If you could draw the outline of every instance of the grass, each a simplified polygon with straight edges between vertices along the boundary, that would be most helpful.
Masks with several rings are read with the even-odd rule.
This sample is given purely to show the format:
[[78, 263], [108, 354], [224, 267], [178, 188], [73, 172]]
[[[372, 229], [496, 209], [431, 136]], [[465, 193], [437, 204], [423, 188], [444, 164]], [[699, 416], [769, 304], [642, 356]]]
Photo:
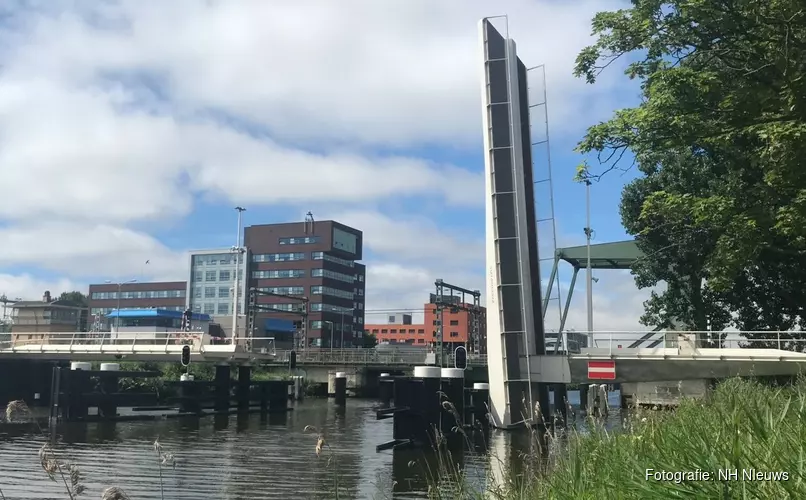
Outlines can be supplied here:
[[[483, 491], [454, 488], [447, 495], [435, 494], [431, 498], [472, 499], [486, 497], [507, 500], [558, 499], [639, 499], [644, 500], [678, 498], [717, 499], [806, 499], [806, 382], [802, 381], [789, 387], [775, 388], [751, 381], [735, 379], [722, 382], [707, 401], [685, 399], [675, 411], [655, 411], [637, 408], [626, 411], [623, 431], [609, 432], [596, 421], [589, 421], [586, 431], [569, 429], [567, 437], [551, 431], [548, 436], [549, 458], [545, 459], [542, 447], [535, 448], [535, 456], [525, 458], [538, 466], [527, 466], [525, 473], [499, 484], [489, 477]], [[710, 480], [680, 478], [668, 480], [647, 479], [647, 469], [677, 473], [704, 471], [711, 474]], [[768, 477], [756, 480], [742, 480], [743, 470], [766, 473], [787, 473], [789, 480], [774, 480]], [[462, 481], [461, 471], [452, 469], [446, 463], [446, 469], [431, 489], [436, 491], [441, 483]], [[738, 471], [738, 479], [718, 478], [718, 470]]]

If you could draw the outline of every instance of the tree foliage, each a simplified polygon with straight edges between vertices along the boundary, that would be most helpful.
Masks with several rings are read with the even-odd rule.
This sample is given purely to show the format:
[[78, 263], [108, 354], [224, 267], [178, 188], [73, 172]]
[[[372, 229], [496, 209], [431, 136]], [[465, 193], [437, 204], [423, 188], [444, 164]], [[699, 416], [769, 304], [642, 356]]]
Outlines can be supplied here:
[[58, 300], [63, 300], [72, 302], [79, 306], [87, 307], [89, 303], [87, 295], [86, 295], [79, 291], [72, 291], [68, 292], [62, 292], [58, 298]]
[[692, 329], [703, 330], [708, 323], [717, 330], [729, 324], [744, 330], [785, 330], [806, 327], [806, 172], [800, 160], [806, 157], [806, 7], [801, 0], [633, 0], [633, 8], [597, 14], [592, 22], [597, 41], [578, 55], [575, 74], [594, 84], [601, 71], [620, 58], [630, 57], [627, 77], [640, 81], [642, 98], [639, 106], [618, 111], [611, 119], [590, 128], [577, 151], [598, 154], [601, 175], [614, 168], [623, 168], [625, 153], [629, 152], [643, 176], [627, 185], [622, 193], [621, 214], [624, 225], [647, 256], [632, 269], [641, 288], [666, 281], [667, 291], [654, 295], [645, 305], [644, 323], [659, 325], [676, 318]]

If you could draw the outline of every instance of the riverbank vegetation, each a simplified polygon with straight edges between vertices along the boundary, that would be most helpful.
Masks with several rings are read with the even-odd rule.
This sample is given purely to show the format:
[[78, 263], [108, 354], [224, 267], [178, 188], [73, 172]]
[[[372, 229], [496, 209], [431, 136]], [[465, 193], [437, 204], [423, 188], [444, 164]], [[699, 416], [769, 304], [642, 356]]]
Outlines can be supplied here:
[[[624, 424], [621, 430], [607, 431], [600, 422], [588, 420], [578, 429], [548, 431], [546, 448], [535, 445], [527, 456], [521, 457], [521, 470], [512, 469], [513, 461], [493, 456], [491, 469], [485, 485], [473, 487], [462, 470], [454, 465], [448, 453], [441, 453], [437, 473], [432, 475], [431, 498], [465, 500], [487, 498], [510, 500], [613, 498], [627, 500], [643, 500], [677, 498], [765, 499], [806, 498], [806, 380], [782, 389], [751, 381], [735, 379], [720, 383], [708, 401], [685, 399], [677, 410], [665, 411], [636, 408], [623, 413]], [[655, 479], [654, 473], [666, 474], [663, 479]]]

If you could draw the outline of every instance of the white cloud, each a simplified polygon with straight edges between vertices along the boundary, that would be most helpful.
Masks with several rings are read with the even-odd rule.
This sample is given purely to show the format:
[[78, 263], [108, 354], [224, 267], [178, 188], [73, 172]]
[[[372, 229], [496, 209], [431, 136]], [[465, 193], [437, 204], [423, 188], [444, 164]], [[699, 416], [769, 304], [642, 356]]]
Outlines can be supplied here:
[[[17, 275], [6, 274], [0, 273], [0, 296], [4, 295], [10, 300], [22, 299], [23, 300], [40, 300], [45, 291], [50, 291], [53, 296], [57, 296], [61, 293], [67, 291], [82, 291], [86, 293], [87, 286], [83, 283], [63, 278], [57, 279], [39, 279], [27, 274]], [[7, 309], [6, 314], [11, 314], [10, 305]], [[2, 316], [2, 305], [0, 305], [0, 316]]]
[[74, 277], [102, 276], [111, 279], [186, 279], [187, 258], [185, 253], [172, 251], [151, 236], [128, 229], [106, 225], [73, 224], [67, 223], [47, 223], [20, 227], [0, 227], [0, 241], [5, 242], [0, 248], [0, 267], [23, 266], [34, 266]]
[[[457, 204], [478, 204], [481, 175], [407, 156], [381, 157], [367, 153], [360, 145], [422, 146], [429, 143], [477, 147], [480, 136], [478, 49], [476, 22], [490, 13], [488, 2], [451, 0], [435, 5], [424, 0], [319, 2], [129, 2], [93, 4], [54, 0], [24, 9], [0, 28], [0, 64], [0, 161], [4, 181], [0, 186], [0, 218], [26, 219], [50, 215], [108, 221], [182, 217], [192, 209], [192, 189], [249, 203], [306, 203], [319, 197], [345, 203], [417, 194], [435, 195]], [[557, 130], [578, 125], [578, 117], [594, 120], [590, 110], [612, 87], [606, 82], [590, 87], [570, 75], [574, 56], [588, 41], [591, 14], [616, 4], [590, 0], [572, 3], [511, 1], [495, 7], [510, 13], [510, 33], [517, 38], [524, 59], [548, 67], [552, 122]], [[300, 143], [317, 153], [300, 150]]]

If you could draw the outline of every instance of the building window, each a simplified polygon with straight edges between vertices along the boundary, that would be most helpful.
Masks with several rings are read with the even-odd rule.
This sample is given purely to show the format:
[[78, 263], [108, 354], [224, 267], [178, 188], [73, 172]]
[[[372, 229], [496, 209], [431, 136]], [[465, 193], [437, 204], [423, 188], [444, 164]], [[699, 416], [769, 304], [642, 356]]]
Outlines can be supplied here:
[[349, 315], [353, 315], [353, 309], [347, 307], [343, 307], [334, 305], [318, 303], [310, 303], [309, 308], [310, 312], [331, 312], [339, 314]]
[[195, 287], [194, 290], [193, 297], [197, 299], [203, 298], [202, 297], [202, 288], [200, 287]]
[[359, 282], [364, 282], [364, 275], [360, 274], [356, 276], [358, 277], [357, 278]]
[[321, 268], [311, 269], [311, 277], [323, 277], [337, 280], [342, 281], [348, 283], [354, 283], [354, 276], [349, 275], [333, 271], [327, 270]]
[[457, 326], [459, 325], [459, 321], [457, 320], [450, 320], [450, 326]]
[[201, 304], [197, 304], [192, 306], [192, 311], [196, 313], [202, 313]]
[[454, 338], [459, 337], [459, 333], [457, 332], [450, 332], [450, 337]]
[[362, 289], [358, 289], [358, 294], [359, 296], [363, 296], [364, 294], [364, 290]]
[[230, 281], [232, 278], [231, 279], [231, 274], [229, 270], [223, 270], [219, 272], [219, 281], [226, 282]]
[[349, 260], [343, 259], [329, 255], [323, 252], [312, 252], [311, 256], [312, 260], [323, 260], [341, 265], [352, 268], [355, 266], [355, 262]]
[[424, 335], [425, 331], [424, 329], [418, 329], [417, 332], [418, 334], [423, 335]]
[[217, 314], [221, 315], [225, 315], [229, 314], [229, 304], [227, 303], [218, 303], [217, 308]]
[[299, 303], [272, 303], [268, 304], [263, 305], [276, 311], [289, 312], [303, 312], [304, 308], [303, 304]]
[[194, 271], [193, 276], [193, 281], [200, 282], [198, 281], [202, 281], [203, 277], [203, 272], [201, 271]]
[[319, 320], [315, 320], [310, 322], [310, 328], [313, 330], [321, 330], [323, 325], [323, 322]]
[[205, 281], [210, 282], [215, 282], [217, 277], [217, 272], [215, 271], [206, 271], [205, 276]]
[[221, 298], [229, 298], [230, 294], [230, 288], [228, 287], [219, 287], [218, 290], [218, 297]]
[[264, 287], [258, 288], [258, 290], [275, 294], [284, 295], [303, 295], [305, 291], [303, 287], [295, 287], [290, 286], [286, 287]]
[[309, 236], [305, 237], [299, 237], [279, 238], [279, 244], [282, 245], [307, 244], [314, 244], [319, 242], [321, 238], [318, 236]]
[[305, 253], [294, 252], [296, 253], [287, 253], [265, 254], [252, 254], [252, 262], [275, 262], [294, 261], [305, 260]]
[[216, 296], [216, 288], [214, 287], [205, 287], [204, 294], [204, 298], [215, 298]]
[[313, 295], [327, 295], [347, 299], [351, 299], [354, 297], [350, 292], [329, 287], [321, 286], [311, 286], [311, 291], [309, 292]]
[[270, 279], [293, 278], [305, 278], [305, 270], [262, 270], [260, 271], [253, 271], [251, 274], [253, 279]]

